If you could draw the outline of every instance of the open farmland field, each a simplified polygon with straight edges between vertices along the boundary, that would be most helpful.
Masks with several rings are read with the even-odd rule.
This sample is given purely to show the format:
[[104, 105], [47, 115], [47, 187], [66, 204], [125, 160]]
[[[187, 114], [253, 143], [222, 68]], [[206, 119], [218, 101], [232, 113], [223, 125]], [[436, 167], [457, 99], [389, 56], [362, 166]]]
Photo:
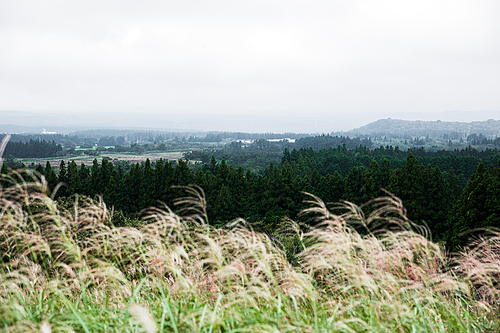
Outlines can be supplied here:
[[45, 165], [48, 160], [53, 168], [59, 167], [61, 159], [67, 162], [74, 161], [79, 165], [83, 164], [87, 165], [91, 165], [96, 158], [100, 163], [103, 158], [107, 158], [113, 160], [126, 161], [133, 163], [142, 162], [149, 158], [151, 162], [153, 162], [161, 158], [168, 161], [177, 160], [183, 157], [183, 152], [150, 152], [142, 154], [126, 153], [103, 152], [101, 155], [97, 156], [82, 155], [78, 156], [68, 156], [48, 158], [37, 158], [17, 159], [26, 165], [35, 164], [35, 165], [40, 164]]

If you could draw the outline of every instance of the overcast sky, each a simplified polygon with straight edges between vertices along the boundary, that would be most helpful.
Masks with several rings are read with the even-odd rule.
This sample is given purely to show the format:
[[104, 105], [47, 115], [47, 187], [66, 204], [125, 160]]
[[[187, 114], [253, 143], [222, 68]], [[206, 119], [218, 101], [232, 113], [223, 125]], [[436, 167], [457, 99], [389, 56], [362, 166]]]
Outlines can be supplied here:
[[371, 120], [404, 114], [413, 119], [430, 117], [441, 112], [453, 110], [473, 111], [480, 119], [482, 110], [500, 116], [500, 0], [442, 0], [292, 1], [255, 0], [249, 1], [103, 1], [48, 1], [0, 0], [0, 110], [77, 113], [88, 112], [155, 112], [163, 115], [182, 114], [189, 117], [213, 115], [252, 116], [272, 119], [309, 117], [319, 119], [338, 119], [338, 125], [328, 124], [334, 130], [342, 130], [348, 119], [361, 121], [360, 126]]

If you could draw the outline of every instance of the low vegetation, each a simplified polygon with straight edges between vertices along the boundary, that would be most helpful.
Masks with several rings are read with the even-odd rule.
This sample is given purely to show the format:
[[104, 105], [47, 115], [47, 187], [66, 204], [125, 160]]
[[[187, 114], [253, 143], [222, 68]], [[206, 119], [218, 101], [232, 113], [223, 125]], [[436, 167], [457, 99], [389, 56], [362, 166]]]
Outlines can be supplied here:
[[71, 205], [60, 206], [49, 196], [47, 183], [43, 177], [25, 183], [19, 173], [4, 174], [1, 196], [0, 253], [0, 328], [9, 332], [140, 332], [328, 332], [406, 332], [499, 331], [498, 292], [500, 234], [492, 234], [459, 253], [449, 255], [426, 237], [426, 229], [414, 224], [406, 218], [401, 202], [392, 195], [369, 202], [371, 214], [365, 216], [361, 207], [346, 202], [327, 207], [318, 197], [310, 196], [309, 208], [304, 211], [315, 223], [306, 230], [290, 221], [272, 236], [253, 231], [244, 220], [235, 220], [222, 229], [208, 225], [203, 192], [196, 188], [187, 188], [188, 196], [177, 201], [177, 215], [167, 207], [150, 210], [141, 223], [133, 227], [115, 227], [110, 222], [113, 216], [104, 203], [75, 196]]

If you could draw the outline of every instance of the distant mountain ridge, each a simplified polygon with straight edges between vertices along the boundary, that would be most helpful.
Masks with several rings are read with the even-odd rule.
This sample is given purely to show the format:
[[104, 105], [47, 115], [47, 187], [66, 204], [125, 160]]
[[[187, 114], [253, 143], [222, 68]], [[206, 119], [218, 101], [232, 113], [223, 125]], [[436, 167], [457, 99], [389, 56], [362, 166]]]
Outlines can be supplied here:
[[347, 135], [359, 135], [382, 134], [398, 135], [423, 136], [437, 137], [446, 134], [458, 133], [464, 136], [474, 133], [480, 134], [481, 133], [486, 136], [493, 136], [500, 135], [500, 120], [496, 120], [490, 119], [486, 121], [464, 122], [447, 122], [438, 120], [434, 121], [408, 120], [386, 118], [378, 120], [356, 129], [346, 132]]

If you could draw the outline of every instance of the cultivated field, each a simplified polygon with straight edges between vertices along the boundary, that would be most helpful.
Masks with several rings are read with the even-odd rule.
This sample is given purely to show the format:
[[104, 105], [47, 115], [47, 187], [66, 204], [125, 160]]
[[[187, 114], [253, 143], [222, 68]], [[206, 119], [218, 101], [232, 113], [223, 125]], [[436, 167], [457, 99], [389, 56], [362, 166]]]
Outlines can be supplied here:
[[31, 159], [15, 159], [27, 165], [36, 164], [34, 165], [40, 164], [45, 165], [48, 160], [53, 168], [58, 168], [62, 159], [67, 163], [73, 161], [74, 161], [79, 165], [83, 164], [91, 166], [95, 158], [101, 163], [102, 158], [107, 158], [111, 160], [128, 161], [132, 163], [142, 162], [149, 158], [151, 162], [155, 161], [161, 158], [165, 160], [177, 160], [183, 157], [183, 152], [148, 152], [143, 154], [123, 153], [104, 152], [98, 156], [83, 155], [71, 157], [66, 156], [60, 157]]

